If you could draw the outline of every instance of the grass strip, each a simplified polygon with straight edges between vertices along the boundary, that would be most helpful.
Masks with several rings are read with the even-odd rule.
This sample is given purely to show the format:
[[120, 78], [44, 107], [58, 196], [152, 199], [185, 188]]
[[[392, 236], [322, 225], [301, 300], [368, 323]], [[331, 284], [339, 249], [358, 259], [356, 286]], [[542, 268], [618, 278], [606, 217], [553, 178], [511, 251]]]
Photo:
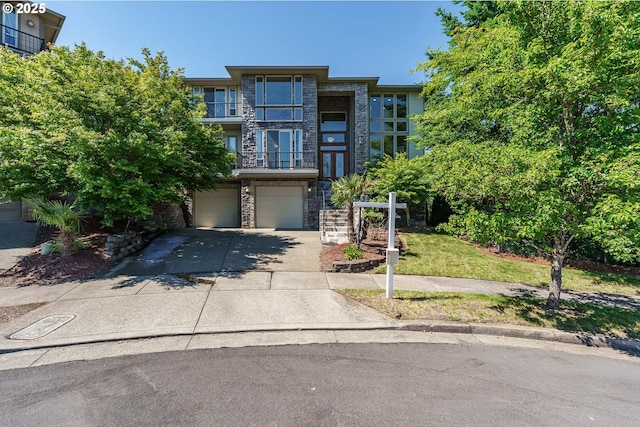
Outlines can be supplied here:
[[632, 310], [611, 308], [594, 305], [561, 301], [560, 310], [551, 311], [546, 309], [545, 300], [528, 297], [515, 297], [492, 295], [443, 292], [394, 291], [394, 298], [390, 300], [386, 298], [383, 290], [344, 289], [339, 292], [361, 303], [396, 319], [407, 320], [438, 320], [519, 325], [552, 328], [565, 331], [591, 333], [626, 339], [640, 339], [640, 312]]
[[[395, 273], [447, 277], [470, 278], [517, 283], [543, 287], [548, 287], [550, 279], [550, 265], [541, 265], [528, 262], [516, 261], [492, 256], [479, 252], [474, 245], [451, 236], [434, 233], [406, 233], [402, 235], [409, 248], [395, 268]], [[581, 291], [598, 292], [627, 295], [640, 295], [640, 277], [609, 273], [593, 272], [569, 268], [563, 268], [563, 289]]]

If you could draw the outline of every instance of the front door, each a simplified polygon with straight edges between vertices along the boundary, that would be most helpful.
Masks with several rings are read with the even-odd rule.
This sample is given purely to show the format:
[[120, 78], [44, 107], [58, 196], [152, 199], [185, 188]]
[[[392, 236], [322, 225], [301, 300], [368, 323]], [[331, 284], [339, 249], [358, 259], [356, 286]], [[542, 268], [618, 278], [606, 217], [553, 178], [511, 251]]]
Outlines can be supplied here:
[[319, 154], [321, 167], [320, 170], [320, 179], [329, 180], [335, 180], [344, 176], [348, 173], [348, 152], [347, 129], [347, 121], [345, 112], [322, 112], [320, 120], [320, 135]]

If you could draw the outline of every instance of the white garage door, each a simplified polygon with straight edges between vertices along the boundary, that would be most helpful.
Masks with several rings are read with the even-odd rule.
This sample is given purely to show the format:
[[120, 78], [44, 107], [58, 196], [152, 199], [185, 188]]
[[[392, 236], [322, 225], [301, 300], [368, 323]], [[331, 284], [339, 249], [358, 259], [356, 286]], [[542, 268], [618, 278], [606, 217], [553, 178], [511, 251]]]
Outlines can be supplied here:
[[264, 187], [256, 187], [256, 227], [261, 228], [286, 228], [299, 229], [303, 228], [303, 187], [299, 186], [283, 187]]
[[216, 191], [206, 192], [196, 192], [194, 199], [194, 227], [239, 227], [238, 208], [238, 188], [220, 188]]
[[21, 202], [11, 203], [5, 203], [9, 199], [0, 199], [0, 222], [15, 221], [21, 221]]

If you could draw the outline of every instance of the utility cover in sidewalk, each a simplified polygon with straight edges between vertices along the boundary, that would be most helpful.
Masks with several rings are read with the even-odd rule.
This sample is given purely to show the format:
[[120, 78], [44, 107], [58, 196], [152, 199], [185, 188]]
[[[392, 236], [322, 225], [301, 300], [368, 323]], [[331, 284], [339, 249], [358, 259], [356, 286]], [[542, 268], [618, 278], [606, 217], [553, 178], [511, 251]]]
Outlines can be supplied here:
[[75, 315], [53, 315], [42, 319], [35, 323], [17, 332], [9, 337], [10, 339], [29, 340], [41, 338], [75, 318]]

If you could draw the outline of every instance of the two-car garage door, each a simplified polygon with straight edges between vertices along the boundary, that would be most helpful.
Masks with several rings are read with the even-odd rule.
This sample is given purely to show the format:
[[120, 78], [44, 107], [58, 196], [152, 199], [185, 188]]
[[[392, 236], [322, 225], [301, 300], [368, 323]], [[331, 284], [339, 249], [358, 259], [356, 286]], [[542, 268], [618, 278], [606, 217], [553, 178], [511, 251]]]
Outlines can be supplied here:
[[[304, 195], [302, 186], [255, 186], [255, 227], [260, 228], [281, 228], [300, 229], [304, 228], [303, 213]], [[194, 199], [194, 226], [199, 227], [241, 227], [239, 218], [240, 206], [239, 188], [220, 188], [216, 191], [196, 193]]]

